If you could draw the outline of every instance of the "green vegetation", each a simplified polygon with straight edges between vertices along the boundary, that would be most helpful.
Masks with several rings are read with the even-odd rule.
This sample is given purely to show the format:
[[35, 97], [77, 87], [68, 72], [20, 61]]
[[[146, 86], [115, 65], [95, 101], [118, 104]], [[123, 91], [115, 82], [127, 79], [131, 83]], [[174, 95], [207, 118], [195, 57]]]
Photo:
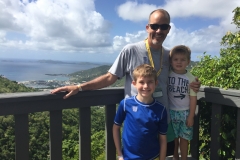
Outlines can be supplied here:
[[[49, 160], [49, 123], [50, 121], [49, 116], [49, 112], [36, 112], [38, 113], [29, 114], [29, 120], [30, 148], [29, 152], [30, 159], [39, 160]], [[79, 125], [79, 118], [78, 109], [70, 109], [66, 110], [63, 110], [63, 123], [62, 121], [63, 129], [63, 159], [70, 159], [75, 160], [79, 159], [79, 139], [78, 127]], [[92, 133], [91, 137], [92, 141], [91, 145], [92, 149], [92, 160], [104, 160], [105, 138], [105, 111], [103, 107], [92, 107], [91, 109]], [[0, 116], [0, 148], [1, 152], [0, 157], [1, 160], [15, 160], [15, 142], [14, 127], [15, 123], [13, 114], [8, 116]], [[25, 86], [14, 81], [11, 81], [3, 77], [0, 77], [0, 93], [26, 92], [39, 91], [36, 89], [30, 88]]]
[[[225, 47], [220, 50], [220, 57], [212, 57], [204, 52], [204, 55], [199, 63], [193, 62], [189, 67], [193, 66], [192, 73], [199, 77], [203, 85], [220, 87], [225, 89], [230, 88], [240, 89], [240, 67], [239, 63], [240, 57], [240, 31], [234, 32], [236, 33], [229, 32], [223, 37], [221, 44]], [[49, 160], [49, 112], [42, 112], [40, 113], [29, 114], [30, 147], [30, 159], [39, 160]], [[78, 136], [79, 116], [77, 109], [71, 109], [67, 110], [63, 110], [63, 149], [63, 159], [70, 159], [75, 160], [79, 158]], [[234, 159], [236, 138], [236, 108], [233, 108], [224, 106], [223, 111], [221, 133], [221, 137], [224, 141], [221, 142], [221, 149], [219, 153], [223, 159]], [[105, 137], [104, 134], [105, 130], [104, 125], [105, 120], [103, 107], [97, 106], [91, 108], [91, 119], [92, 123], [91, 136], [92, 141], [91, 145], [92, 149], [92, 160], [104, 160]], [[13, 116], [0, 116], [0, 148], [1, 152], [0, 157], [1, 160], [15, 160], [14, 131], [14, 120]], [[203, 102], [201, 102], [200, 129], [200, 147], [200, 159], [209, 159], [210, 151], [211, 113], [211, 104]], [[76, 72], [70, 75], [74, 78], [70, 80], [75, 83], [80, 83], [84, 81], [88, 81], [106, 73], [110, 66], [107, 65], [87, 70]], [[35, 89], [26, 87], [13, 81], [0, 77], [0, 93], [21, 92], [27, 92], [38, 91]], [[240, 29], [240, 9], [238, 6], [234, 11], [233, 23]], [[123, 80], [119, 80], [112, 86], [123, 86], [124, 82]]]
[[240, 34], [240, 7], [237, 7], [233, 12], [235, 13], [232, 23], [236, 25], [236, 27], [238, 30], [237, 32], [233, 33], [229, 31], [222, 39], [221, 44], [223, 47], [220, 51], [220, 57], [213, 57], [204, 53], [204, 56], [202, 57], [200, 62], [193, 68], [192, 72], [194, 75], [198, 75], [202, 83], [203, 84], [207, 86], [213, 86], [227, 89], [228, 88], [240, 89]]
[[[84, 82], [89, 81], [102, 75], [107, 73], [111, 66], [107, 65], [104, 65], [99, 67], [88, 69], [89, 70], [84, 70], [76, 72], [73, 73], [68, 76], [71, 76], [70, 81], [73, 83], [80, 83]], [[125, 80], [125, 78], [121, 78], [123, 79], [118, 80], [113, 84], [109, 87], [119, 87], [124, 86]]]
[[[235, 89], [240, 89], [240, 33], [240, 7], [233, 10], [234, 14], [233, 21], [232, 23], [236, 25], [237, 31], [233, 33], [229, 31], [222, 39], [221, 44], [223, 47], [220, 51], [220, 57], [213, 57], [205, 53], [201, 60], [192, 70], [193, 75], [198, 76], [203, 85], [208, 86], [213, 86], [222, 88], [226, 89], [230, 88]], [[226, 159], [230, 160], [235, 159], [236, 135], [236, 129], [237, 121], [236, 123], [237, 113], [237, 108], [227, 106], [223, 106], [223, 114], [221, 118], [221, 126], [220, 130], [221, 136], [221, 148], [218, 152], [222, 159]], [[200, 159], [210, 159], [210, 145], [211, 119], [211, 104], [203, 102], [200, 109], [200, 134], [199, 138], [200, 142]]]
[[[14, 131], [14, 118], [11, 114], [10, 116], [0, 116], [0, 148], [1, 152], [0, 157], [1, 160], [11, 160], [15, 159], [15, 147], [14, 142], [15, 144]], [[15, 81], [11, 81], [4, 77], [0, 76], [0, 93], [4, 93], [23, 92], [30, 92], [39, 91], [36, 89], [30, 88], [23, 85], [24, 84], [19, 84]], [[30, 133], [32, 132], [36, 132], [40, 133], [33, 136], [31, 136], [31, 141], [30, 145], [34, 144], [33, 147], [34, 148], [30, 147], [31, 148], [30, 152], [36, 148], [42, 149], [41, 148], [41, 140], [43, 136], [42, 135], [41, 131], [39, 131], [34, 127], [30, 127]], [[34, 121], [31, 119], [35, 119], [35, 116], [30, 116], [30, 124]], [[37, 142], [33, 140], [35, 139], [36, 141], [36, 137], [39, 137], [40, 139], [37, 138], [38, 140], [39, 143], [35, 143]], [[38, 115], [40, 114], [36, 114], [36, 118]], [[41, 113], [42, 115], [46, 113]]]
[[0, 78], [0, 93], [7, 93], [22, 92], [28, 92], [39, 91], [36, 89], [27, 87], [22, 84], [19, 84], [15, 81], [11, 81], [6, 78], [2, 77], [1, 75]]

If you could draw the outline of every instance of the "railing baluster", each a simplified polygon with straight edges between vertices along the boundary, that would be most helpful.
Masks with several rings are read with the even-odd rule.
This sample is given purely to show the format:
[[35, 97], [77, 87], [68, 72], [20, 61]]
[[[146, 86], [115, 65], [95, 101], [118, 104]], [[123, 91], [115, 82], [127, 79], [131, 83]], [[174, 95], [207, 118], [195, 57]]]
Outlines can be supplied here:
[[28, 118], [28, 114], [16, 114], [18, 115], [14, 115], [15, 119], [15, 160], [29, 160], [29, 135]]
[[82, 107], [84, 108], [79, 108], [79, 160], [91, 160], [91, 114], [90, 107]]
[[105, 115], [106, 119], [105, 124], [105, 130], [106, 140], [105, 145], [106, 143], [105, 151], [106, 149], [106, 158], [104, 159], [108, 160], [111, 160], [116, 159], [116, 151], [113, 139], [112, 129], [113, 125], [114, 118], [116, 113], [116, 105], [114, 104], [110, 105], [106, 105], [105, 110]]
[[218, 151], [220, 148], [220, 135], [221, 119], [222, 109], [222, 105], [212, 103], [212, 112], [211, 129], [211, 138], [210, 159], [213, 160], [220, 160], [221, 158], [218, 153]]
[[[61, 111], [55, 111], [58, 110], [74, 108], [79, 108], [79, 122], [80, 120], [79, 129], [79, 147], [80, 145], [79, 154], [79, 159], [86, 160], [91, 160], [91, 117], [90, 106], [102, 105], [106, 105], [106, 159], [109, 160], [115, 159], [116, 152], [112, 137], [112, 124], [115, 113], [115, 104], [113, 108], [113, 104], [118, 103], [123, 98], [124, 88], [108, 88], [100, 90], [80, 92], [69, 100], [63, 100], [62, 97], [67, 93], [60, 93], [56, 95], [49, 94], [49, 91], [45, 92], [0, 94], [0, 116], [9, 115], [14, 115], [15, 119], [15, 160], [30, 160], [29, 145], [29, 137], [28, 114], [37, 112], [50, 111], [51, 118], [50, 138], [51, 144], [50, 149], [51, 155], [51, 159], [62, 159], [62, 142], [60, 132], [60, 121], [62, 121]], [[217, 160], [221, 159], [221, 157], [218, 153], [220, 146], [220, 133], [221, 121], [222, 105], [234, 107], [238, 107], [237, 125], [236, 140], [235, 138], [236, 146], [235, 158], [240, 160], [240, 100], [239, 102], [240, 94], [240, 90], [224, 90], [217, 88], [203, 87], [198, 94], [198, 100], [202, 99], [213, 104], [212, 109], [211, 132], [210, 159]], [[198, 158], [199, 151], [196, 147], [198, 142], [196, 135], [194, 133], [194, 139], [191, 143], [195, 142], [191, 147], [192, 156]], [[195, 118], [195, 125], [197, 125], [197, 121]], [[112, 99], [108, 97], [112, 95]], [[77, 106], [81, 103], [81, 107]], [[197, 130], [196, 126], [193, 130]]]
[[236, 139], [236, 143], [235, 158], [236, 160], [240, 160], [240, 108], [238, 108], [237, 111], [237, 126]]
[[50, 159], [53, 160], [61, 160], [62, 158], [62, 110], [59, 110], [55, 111], [50, 111], [50, 144]]
[[198, 105], [196, 109], [198, 109], [198, 113], [194, 116], [194, 120], [193, 133], [193, 138], [190, 142], [190, 152], [192, 157], [197, 160], [199, 159], [199, 117], [201, 110], [200, 111], [201, 106]]

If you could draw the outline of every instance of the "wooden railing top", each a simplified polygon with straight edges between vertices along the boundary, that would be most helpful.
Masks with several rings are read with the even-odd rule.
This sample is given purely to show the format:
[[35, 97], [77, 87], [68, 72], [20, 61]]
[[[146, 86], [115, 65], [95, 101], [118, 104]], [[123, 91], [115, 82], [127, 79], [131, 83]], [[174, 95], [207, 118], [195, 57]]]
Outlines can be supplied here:
[[[49, 92], [51, 91], [38, 92], [16, 93], [12, 93], [0, 94], [0, 115], [5, 115], [26, 113], [46, 111], [74, 108], [91, 106], [98, 105], [107, 105], [106, 102], [109, 104], [114, 104], [119, 103], [124, 96], [124, 92], [123, 87], [115, 87], [113, 88], [107, 88], [98, 90], [90, 91], [79, 92], [79, 93], [73, 96], [68, 99], [64, 100], [63, 97], [66, 93], [66, 92], [59, 93], [54, 95]], [[205, 100], [209, 102], [236, 107], [240, 107], [240, 90], [236, 90], [230, 89], [226, 90], [213, 87], [208, 87], [202, 86], [198, 94], [198, 99]]]
[[198, 96], [198, 99], [206, 100], [208, 102], [230, 106], [236, 107], [240, 108], [240, 90], [228, 89], [227, 90], [218, 88], [216, 87], [210, 87], [202, 86], [197, 96]]
[[0, 115], [10, 115], [27, 113], [48, 111], [73, 108], [86, 107], [100, 105], [117, 104], [123, 99], [124, 95], [124, 91], [122, 87], [118, 88], [107, 88], [99, 90], [79, 92], [79, 93], [67, 99], [63, 99], [63, 97], [67, 92], [63, 92], [55, 94], [51, 94], [50, 91], [38, 92], [16, 93], [0, 94]]

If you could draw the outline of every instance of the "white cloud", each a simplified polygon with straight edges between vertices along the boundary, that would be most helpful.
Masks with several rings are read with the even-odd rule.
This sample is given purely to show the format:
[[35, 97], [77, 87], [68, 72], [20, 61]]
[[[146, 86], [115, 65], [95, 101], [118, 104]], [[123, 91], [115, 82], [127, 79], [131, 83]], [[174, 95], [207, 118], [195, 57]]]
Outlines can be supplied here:
[[[1, 54], [4, 48], [13, 48], [27, 50], [43, 50], [61, 52], [68, 52], [102, 54], [118, 54], [123, 47], [127, 44], [143, 40], [148, 36], [144, 29], [122, 35], [116, 35], [111, 39], [110, 34], [111, 24], [99, 13], [95, 11], [94, 0], [40, 0], [29, 3], [29, 0], [0, 0], [0, 40]], [[236, 6], [240, 6], [240, 0], [233, 0], [226, 2], [226, 0], [211, 1], [203, 0], [166, 0], [164, 5], [160, 6], [153, 4], [141, 3], [128, 1], [117, 7], [117, 13], [122, 19], [137, 22], [142, 21], [146, 22], [151, 11], [158, 8], [164, 8], [168, 11], [173, 19], [172, 24], [172, 28], [163, 45], [170, 48], [178, 44], [184, 44], [189, 46], [195, 55], [201, 54], [205, 51], [210, 54], [217, 54], [219, 51], [221, 37], [229, 30], [236, 30], [235, 26], [231, 25], [233, 15], [232, 11]], [[174, 26], [174, 18], [187, 18], [192, 16], [210, 19], [219, 19], [219, 25], [210, 25], [204, 28], [200, 28], [194, 31], [190, 31]], [[25, 36], [19, 38], [11, 39], [10, 35], [17, 33]]]
[[223, 28], [219, 26], [209, 26], [209, 27], [193, 31], [194, 32], [189, 32], [180, 28], [176, 28], [173, 23], [171, 25], [172, 27], [170, 32], [163, 45], [169, 48], [172, 48], [173, 46], [181, 44], [189, 46], [192, 51], [193, 54], [201, 54], [205, 52], [208, 54], [214, 55], [218, 55], [218, 54], [220, 50], [220, 42], [222, 37], [225, 33]]
[[10, 32], [17, 32], [25, 34], [29, 39], [22, 43], [20, 47], [18, 41], [9, 41], [0, 45], [9, 46], [15, 46], [21, 48], [36, 49], [63, 50], [67, 51], [72, 50], [78, 51], [81, 48], [97, 47], [102, 46], [107, 46], [111, 45], [109, 30], [112, 25], [104, 19], [101, 14], [95, 11], [94, 1], [90, 0], [86, 1], [82, 0], [60, 0], [56, 1], [52, 0], [38, 0], [38, 1], [29, 3], [28, 1], [21, 2], [16, 0], [0, 0], [0, 5], [5, 7], [0, 7], [0, 30], [4, 30]]
[[119, 16], [120, 17], [125, 20], [128, 20], [136, 22], [141, 21], [147, 20], [149, 15], [153, 10], [157, 9], [157, 7], [156, 5], [148, 4], [142, 3], [144, 4], [138, 4], [135, 0], [134, 2], [130, 1], [127, 1], [127, 2], [121, 5], [117, 8], [117, 12]]
[[160, 6], [144, 3], [139, 3], [136, 1], [128, 1], [122, 4], [117, 8], [117, 12], [119, 16], [120, 17], [125, 20], [133, 21], [134, 22], [143, 21], [147, 21], [148, 19], [149, 13], [150, 13], [154, 10], [160, 8], [162, 8], [168, 11], [171, 17], [172, 22], [174, 22], [174, 18], [179, 18], [200, 17], [210, 19], [219, 19], [219, 24], [225, 28], [225, 31], [230, 30], [236, 30], [233, 25], [231, 25], [233, 15], [232, 11], [238, 6], [240, 6], [240, 1], [238, 0], [234, 0], [228, 1], [226, 4], [226, 0], [208, 1], [210, 0], [166, 0], [164, 5]]
[[117, 52], [118, 52], [127, 44], [137, 42], [143, 40], [147, 37], [147, 35], [146, 31], [138, 31], [138, 33], [136, 34], [126, 33], [125, 37], [121, 36], [115, 36], [113, 39], [113, 50]]
[[170, 13], [171, 17], [174, 18], [180, 17], [180, 18], [193, 16], [211, 18], [219, 18], [221, 19], [227, 17], [231, 13], [233, 9], [240, 5], [240, 1], [238, 0], [234, 0], [228, 1], [226, 4], [226, 0], [208, 1], [210, 0], [166, 0], [164, 5], [160, 6], [144, 3], [139, 3], [136, 1], [128, 1], [122, 4], [117, 8], [117, 12], [119, 16], [120, 17], [125, 20], [135, 21], [147, 21], [148, 19], [149, 13], [156, 9], [161, 8], [165, 9], [166, 10]]
[[162, 7], [165, 9], [169, 12], [172, 17], [187, 17], [194, 16], [210, 18], [220, 18], [224, 17], [229, 14], [228, 11], [230, 11], [231, 12], [236, 6], [240, 4], [240, 1], [236, 0], [234, 0], [228, 1], [226, 4], [226, 0], [208, 1], [210, 0], [167, 0], [165, 5]]
[[[219, 26], [210, 26], [206, 28], [201, 29], [190, 32], [182, 29], [180, 28], [176, 28], [174, 24], [172, 22], [171, 25], [171, 29], [166, 39], [162, 45], [170, 50], [173, 46], [181, 44], [189, 46], [192, 51], [193, 55], [192, 56], [193, 60], [196, 60], [198, 56], [204, 54], [202, 53], [207, 52], [207, 54], [216, 55], [218, 56], [220, 49], [220, 42], [222, 37], [225, 33], [223, 28]], [[124, 37], [122, 36], [115, 36], [114, 39], [113, 44], [113, 48], [116, 52], [120, 52], [121, 49], [127, 44], [136, 42], [144, 40], [147, 36], [147, 34], [145, 30], [143, 30], [134, 35], [134, 34], [127, 33]]]
[[[200, 55], [204, 52], [213, 55], [218, 55], [219, 51], [221, 47], [220, 44], [221, 38], [225, 35], [228, 30], [236, 31], [236, 27], [231, 24], [233, 15], [232, 11], [238, 6], [240, 5], [240, 0], [233, 0], [226, 2], [226, 0], [211, 1], [207, 0], [166, 0], [164, 5], [160, 6], [143, 3], [140, 4], [136, 1], [128, 1], [118, 7], [117, 10], [118, 15], [123, 19], [135, 22], [140, 21], [147, 21], [148, 19], [149, 13], [155, 9], [162, 8], [166, 9], [169, 12], [173, 22], [171, 23], [172, 27], [170, 32], [164, 43], [164, 44], [168, 49], [176, 45], [180, 44], [184, 44], [189, 46], [192, 50], [195, 55]], [[185, 30], [181, 28], [176, 28], [174, 25], [174, 18], [189, 18], [193, 16], [196, 17], [201, 17], [209, 19], [214, 19], [214, 18], [219, 20], [219, 25], [209, 25], [208, 27], [199, 29], [192, 31]]]

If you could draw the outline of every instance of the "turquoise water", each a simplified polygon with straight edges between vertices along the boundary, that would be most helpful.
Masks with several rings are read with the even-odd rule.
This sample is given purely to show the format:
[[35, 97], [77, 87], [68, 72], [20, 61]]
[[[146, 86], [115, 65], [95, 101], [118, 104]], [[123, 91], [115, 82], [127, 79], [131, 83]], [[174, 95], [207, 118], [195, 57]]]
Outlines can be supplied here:
[[96, 64], [90, 63], [84, 64], [68, 62], [58, 63], [48, 63], [40, 62], [36, 60], [28, 60], [8, 59], [0, 59], [0, 75], [4, 75], [7, 78], [13, 81], [22, 82], [20, 81], [41, 80], [57, 80], [62, 81], [70, 79], [66, 76], [56, 76], [44, 75], [47, 74], [69, 74], [77, 71], [84, 70], [100, 66], [101, 64]]

